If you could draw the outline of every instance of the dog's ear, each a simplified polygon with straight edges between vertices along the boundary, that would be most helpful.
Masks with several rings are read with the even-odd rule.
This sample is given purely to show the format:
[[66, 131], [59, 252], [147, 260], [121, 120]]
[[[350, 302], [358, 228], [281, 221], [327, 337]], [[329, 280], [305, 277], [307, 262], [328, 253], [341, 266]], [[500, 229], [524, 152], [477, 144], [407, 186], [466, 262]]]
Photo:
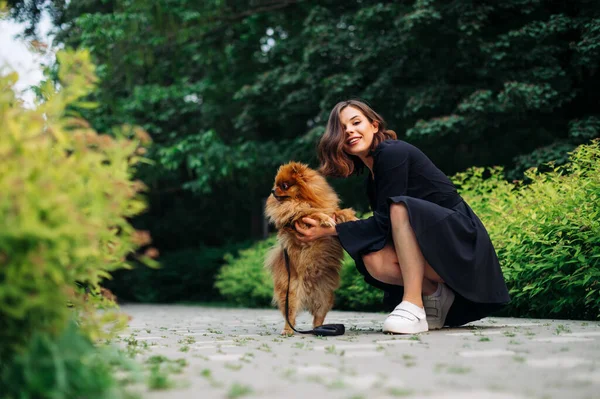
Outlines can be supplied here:
[[294, 162], [292, 165], [292, 169], [293, 173], [300, 175], [303, 175], [305, 172], [307, 168], [307, 165], [298, 162]]

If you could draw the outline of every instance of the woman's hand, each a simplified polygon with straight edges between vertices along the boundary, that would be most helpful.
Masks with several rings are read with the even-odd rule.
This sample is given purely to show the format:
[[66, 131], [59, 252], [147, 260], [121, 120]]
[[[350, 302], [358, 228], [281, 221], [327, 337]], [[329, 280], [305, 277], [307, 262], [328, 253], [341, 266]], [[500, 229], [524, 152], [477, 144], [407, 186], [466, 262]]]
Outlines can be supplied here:
[[335, 228], [336, 220], [335, 222], [335, 217], [330, 218], [333, 226], [329, 227], [321, 226], [319, 222], [314, 219], [307, 217], [303, 217], [302, 221], [311, 227], [303, 228], [299, 226], [298, 222], [295, 222], [296, 236], [299, 241], [304, 242], [310, 242], [326, 236], [334, 236], [338, 234]]

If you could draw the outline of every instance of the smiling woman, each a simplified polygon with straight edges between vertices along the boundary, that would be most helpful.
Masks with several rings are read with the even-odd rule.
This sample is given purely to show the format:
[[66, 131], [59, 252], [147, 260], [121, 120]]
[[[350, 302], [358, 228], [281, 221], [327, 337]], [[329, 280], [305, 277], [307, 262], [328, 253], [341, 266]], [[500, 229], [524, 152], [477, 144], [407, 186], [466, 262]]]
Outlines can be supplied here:
[[309, 218], [302, 219], [309, 227], [295, 224], [301, 241], [308, 242], [336, 234], [343, 247], [351, 256], [367, 282], [386, 291], [388, 298], [402, 299], [384, 322], [384, 332], [413, 334], [452, 325], [459, 325], [482, 318], [509, 301], [507, 289], [494, 248], [482, 223], [460, 196], [451, 182], [420, 150], [406, 142], [397, 140], [394, 132], [386, 129], [383, 118], [363, 102], [352, 100], [338, 103], [331, 112], [326, 130], [319, 145], [322, 172], [327, 175], [346, 177], [360, 172], [366, 166], [370, 172], [367, 181], [367, 193], [373, 213], [371, 218], [340, 223], [333, 229], [324, 227]]

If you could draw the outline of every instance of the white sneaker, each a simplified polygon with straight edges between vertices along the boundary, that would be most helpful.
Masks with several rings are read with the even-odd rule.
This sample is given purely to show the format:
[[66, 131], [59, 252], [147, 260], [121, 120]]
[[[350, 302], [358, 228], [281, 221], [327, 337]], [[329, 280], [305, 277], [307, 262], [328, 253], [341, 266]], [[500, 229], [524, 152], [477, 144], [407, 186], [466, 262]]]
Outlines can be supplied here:
[[428, 325], [425, 310], [412, 303], [403, 300], [390, 314], [386, 319], [383, 326], [383, 332], [403, 334], [413, 334], [428, 331]]
[[439, 283], [441, 288], [441, 292], [439, 296], [423, 296], [423, 301], [426, 314], [426, 318], [430, 329], [434, 330], [443, 328], [449, 310], [455, 298], [454, 292], [443, 283]]

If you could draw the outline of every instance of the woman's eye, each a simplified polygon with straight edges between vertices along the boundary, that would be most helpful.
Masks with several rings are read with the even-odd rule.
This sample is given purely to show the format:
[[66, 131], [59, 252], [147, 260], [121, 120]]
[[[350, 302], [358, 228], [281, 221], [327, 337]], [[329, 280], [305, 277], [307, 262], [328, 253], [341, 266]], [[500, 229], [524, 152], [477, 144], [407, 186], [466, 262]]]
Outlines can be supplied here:
[[357, 125], [361, 123], [357, 121], [358, 122], [354, 122], [353, 125]]

